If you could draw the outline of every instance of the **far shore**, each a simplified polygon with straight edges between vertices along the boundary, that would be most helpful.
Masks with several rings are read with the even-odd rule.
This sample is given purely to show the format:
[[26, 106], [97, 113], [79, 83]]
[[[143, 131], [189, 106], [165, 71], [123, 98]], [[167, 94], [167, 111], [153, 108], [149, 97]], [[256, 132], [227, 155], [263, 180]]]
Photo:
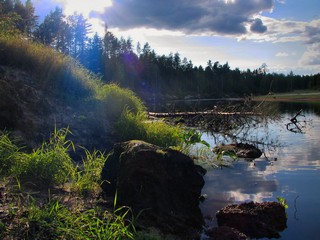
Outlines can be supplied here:
[[316, 102], [320, 103], [320, 91], [316, 92], [295, 92], [291, 93], [275, 94], [271, 94], [253, 97], [252, 100], [257, 101], [268, 101], [287, 102]]

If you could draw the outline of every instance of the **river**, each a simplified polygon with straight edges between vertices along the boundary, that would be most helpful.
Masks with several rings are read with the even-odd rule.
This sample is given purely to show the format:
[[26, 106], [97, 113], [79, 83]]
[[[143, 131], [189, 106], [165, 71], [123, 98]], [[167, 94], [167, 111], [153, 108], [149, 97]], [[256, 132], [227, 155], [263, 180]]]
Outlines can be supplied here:
[[[282, 239], [320, 239], [320, 224], [318, 220], [320, 216], [320, 103], [307, 104], [295, 103], [275, 103], [281, 112], [280, 119], [255, 127], [252, 132], [246, 133], [247, 138], [265, 141], [265, 155], [253, 161], [248, 161], [239, 159], [233, 162], [231, 167], [213, 168], [209, 169], [205, 177], [205, 185], [202, 192], [208, 197], [200, 206], [209, 226], [216, 226], [215, 212], [228, 204], [249, 201], [261, 202], [266, 201], [277, 201], [277, 197], [285, 198], [289, 207], [286, 211], [288, 216], [287, 221], [287, 229], [280, 233]], [[298, 119], [305, 126], [301, 132], [288, 131], [286, 125], [290, 120], [301, 108], [303, 116], [299, 116]], [[206, 140], [211, 146], [215, 146], [220, 141], [225, 141], [222, 134], [211, 132], [202, 132], [202, 139]], [[273, 145], [268, 148], [268, 144]]]

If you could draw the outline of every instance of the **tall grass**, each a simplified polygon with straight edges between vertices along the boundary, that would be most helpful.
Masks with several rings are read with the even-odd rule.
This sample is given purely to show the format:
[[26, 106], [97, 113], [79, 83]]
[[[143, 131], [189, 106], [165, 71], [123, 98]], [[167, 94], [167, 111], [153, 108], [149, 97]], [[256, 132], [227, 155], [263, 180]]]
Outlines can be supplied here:
[[5, 132], [0, 135], [0, 175], [6, 175], [11, 174], [12, 167], [15, 165], [15, 159], [17, 155], [20, 151], [20, 149], [10, 138], [8, 133], [6, 132]]
[[11, 213], [11, 218], [5, 223], [0, 225], [1, 229], [0, 236], [9, 239], [72, 239], [76, 240], [85, 239], [113, 240], [134, 239], [135, 229], [134, 227], [135, 219], [129, 220], [126, 218], [128, 212], [118, 214], [94, 208], [88, 210], [80, 211], [76, 209], [69, 209], [58, 201], [50, 201], [40, 207], [34, 201], [20, 206], [20, 208], [17, 212]]
[[141, 99], [136, 96], [135, 93], [130, 90], [121, 88], [116, 84], [107, 84], [102, 86], [96, 93], [97, 98], [101, 103], [99, 111], [103, 119], [111, 119], [115, 120], [119, 118], [124, 110], [128, 109], [135, 114], [141, 113], [145, 111], [146, 109]]
[[71, 158], [68, 153], [69, 150], [73, 148], [73, 142], [66, 140], [67, 135], [71, 132], [67, 129], [62, 129], [60, 130], [55, 130], [48, 142], [44, 142], [39, 148], [35, 149], [30, 153], [24, 152], [10, 139], [7, 133], [2, 133], [0, 136], [0, 175], [5, 177], [8, 176], [13, 176], [19, 179], [23, 179], [25, 183], [29, 181], [36, 185], [40, 185], [51, 186], [57, 184], [62, 184], [75, 175], [75, 169]]
[[102, 169], [104, 164], [107, 159], [107, 155], [100, 151], [94, 150], [92, 153], [85, 149], [85, 157], [82, 162], [82, 165], [77, 167], [76, 173], [71, 181], [71, 187], [72, 191], [79, 193], [78, 194], [83, 196], [96, 195], [100, 192], [101, 181], [101, 177], [100, 177]]
[[4, 65], [21, 69], [31, 73], [38, 85], [43, 89], [47, 89], [67, 99], [94, 99], [96, 103], [100, 102], [99, 111], [103, 110], [106, 114], [103, 117], [116, 119], [115, 118], [119, 117], [125, 107], [128, 106], [131, 110], [136, 112], [145, 110], [145, 106], [142, 102], [132, 91], [121, 88], [115, 84], [104, 84], [99, 77], [93, 74], [78, 63], [75, 59], [57, 52], [53, 49], [37, 43], [33, 43], [18, 36], [0, 37], [0, 65]]
[[39, 86], [43, 89], [47, 89], [63, 97], [64, 101], [69, 100], [72, 102], [76, 98], [76, 104], [84, 105], [86, 99], [91, 99], [90, 111], [94, 110], [98, 119], [100, 119], [102, 125], [119, 120], [116, 128], [117, 134], [121, 135], [121, 139], [127, 140], [132, 139], [139, 139], [163, 146], [179, 145], [179, 140], [178, 136], [179, 129], [160, 122], [152, 123], [145, 123], [146, 118], [145, 115], [146, 108], [141, 99], [136, 96], [131, 90], [121, 88], [115, 84], [104, 84], [99, 77], [91, 73], [83, 67], [75, 60], [68, 56], [58, 53], [53, 49], [37, 43], [33, 43], [21, 37], [0, 37], [0, 64], [22, 69], [31, 73]]
[[115, 129], [120, 133], [121, 133], [120, 138], [122, 141], [133, 140], [143, 140], [156, 145], [164, 147], [175, 146], [182, 144], [182, 140], [181, 136], [183, 131], [181, 128], [167, 124], [161, 121], [148, 121], [145, 113], [140, 113], [136, 114], [132, 113], [129, 109], [126, 109], [121, 116], [115, 125]]
[[[92, 209], [84, 211], [73, 211], [66, 208], [58, 202], [48, 203], [43, 209], [36, 206], [29, 208], [28, 214], [26, 220], [33, 225], [33, 229], [29, 229], [28, 235], [32, 235], [32, 239], [40, 239], [45, 238], [49, 235], [51, 235], [51, 239], [104, 239], [109, 240], [133, 239], [132, 226], [132, 222], [126, 220], [126, 214], [118, 215], [112, 214], [106, 211], [100, 211], [96, 209]], [[37, 231], [31, 231], [36, 228], [37, 228]]]
[[[3, 168], [0, 175], [2, 179], [1, 183], [1, 192], [4, 188], [5, 195], [1, 194], [0, 203], [4, 213], [0, 221], [0, 236], [9, 239], [119, 239], [134, 239], [135, 229], [134, 225], [135, 221], [129, 208], [121, 207], [111, 212], [98, 207], [89, 208], [84, 205], [82, 200], [67, 204], [62, 204], [61, 200], [65, 195], [56, 196], [54, 201], [50, 196], [43, 198], [41, 190], [38, 186], [51, 188], [63, 184], [71, 184], [71, 190], [67, 194], [70, 200], [70, 196], [86, 197], [90, 197], [90, 193], [99, 191], [100, 185], [100, 173], [106, 158], [104, 153], [97, 151], [91, 153], [87, 150], [81, 166], [75, 165], [67, 152], [73, 148], [73, 143], [65, 139], [70, 132], [67, 128], [54, 131], [49, 142], [43, 143], [41, 147], [30, 153], [22, 152], [22, 149], [16, 146], [6, 133], [0, 135], [0, 164]], [[30, 186], [40, 192], [24, 191], [25, 183], [30, 183], [26, 189], [30, 189]], [[91, 201], [97, 197], [91, 195]], [[9, 181], [13, 177], [14, 181]]]

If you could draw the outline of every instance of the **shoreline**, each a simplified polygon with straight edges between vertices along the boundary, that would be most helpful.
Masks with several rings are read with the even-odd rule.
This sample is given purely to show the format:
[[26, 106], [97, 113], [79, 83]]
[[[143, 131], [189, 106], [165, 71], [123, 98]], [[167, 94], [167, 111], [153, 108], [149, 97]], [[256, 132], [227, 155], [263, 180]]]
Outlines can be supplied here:
[[278, 102], [319, 102], [320, 104], [320, 92], [311, 92], [309, 93], [296, 93], [282, 94], [278, 94], [261, 96], [257, 96], [252, 98], [253, 101], [259, 101]]

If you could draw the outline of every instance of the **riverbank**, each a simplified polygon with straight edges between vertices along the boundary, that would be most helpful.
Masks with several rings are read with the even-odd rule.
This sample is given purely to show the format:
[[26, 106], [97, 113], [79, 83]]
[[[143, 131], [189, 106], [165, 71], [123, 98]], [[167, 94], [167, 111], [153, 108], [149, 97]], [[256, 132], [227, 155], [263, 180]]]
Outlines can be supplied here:
[[271, 94], [267, 95], [257, 96], [252, 99], [254, 101], [269, 101], [288, 102], [320, 102], [320, 91], [315, 91], [317, 92], [295, 92], [287, 93]]

